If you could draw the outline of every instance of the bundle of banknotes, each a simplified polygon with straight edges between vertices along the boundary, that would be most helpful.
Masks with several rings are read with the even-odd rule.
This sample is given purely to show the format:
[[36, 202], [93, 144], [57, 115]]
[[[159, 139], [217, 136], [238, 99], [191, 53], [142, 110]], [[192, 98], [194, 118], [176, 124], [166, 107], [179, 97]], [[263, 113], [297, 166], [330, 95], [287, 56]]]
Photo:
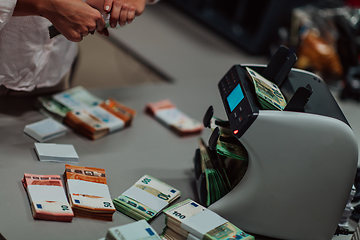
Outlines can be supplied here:
[[119, 130], [130, 125], [133, 119], [136, 115], [136, 110], [133, 109], [119, 102], [112, 98], [108, 98], [107, 100], [103, 100], [95, 96], [82, 87], [79, 86], [48, 97], [39, 97], [36, 105], [40, 110], [41, 112], [65, 123], [77, 132], [93, 140], [97, 139], [106, 135], [109, 133]]
[[220, 134], [216, 144], [216, 148], [212, 150], [207, 146], [202, 138], [199, 138], [199, 147], [195, 156], [194, 161], [197, 184], [200, 203], [205, 206], [209, 206], [225, 195], [239, 183], [245, 174], [248, 166], [248, 155], [246, 150], [239, 140], [232, 135], [230, 128], [217, 123], [222, 121], [216, 118], [212, 118], [210, 124], [211, 129], [219, 128]]
[[159, 236], [155, 231], [149, 224], [146, 220], [140, 220], [135, 222], [128, 224], [116, 227], [109, 228], [106, 234], [106, 237], [99, 240], [154, 240], [161, 240]]
[[30, 201], [32, 213], [34, 219], [48, 220], [70, 222], [72, 221], [74, 215], [72, 210], [68, 202], [62, 182], [60, 175], [43, 175], [31, 174], [25, 173], [22, 181], [23, 185], [27, 192], [28, 197]]
[[282, 93], [278, 86], [274, 83], [268, 80], [255, 71], [247, 67], [246, 68], [247, 72], [255, 87], [255, 91], [259, 102], [263, 109], [268, 110], [284, 110], [287, 104], [285, 98]]
[[105, 170], [100, 168], [76, 166], [67, 164], [65, 166], [64, 178], [68, 196], [75, 217], [80, 217], [97, 219], [111, 221], [113, 215], [116, 210], [113, 204], [107, 184]]
[[112, 200], [117, 210], [132, 218], [136, 220], [140, 220], [144, 219], [148, 221], [152, 219], [158, 215], [166, 207], [180, 196], [180, 191], [157, 179], [148, 175], [143, 175], [134, 185], [128, 189], [118, 197]]
[[165, 99], [157, 102], [152, 102], [147, 104], [145, 108], [145, 112], [151, 115], [161, 123], [172, 130], [179, 135], [182, 136], [200, 133], [203, 129], [203, 125], [198, 121], [189, 117], [189, 116], [185, 114], [176, 107], [176, 105], [169, 100]]
[[165, 220], [166, 225], [161, 236], [163, 239], [170, 240], [185, 240], [189, 239], [196, 240], [231, 240], [235, 239], [250, 240], [254, 240], [254, 237], [246, 233], [214, 212], [204, 207], [190, 199], [186, 200], [168, 208], [163, 211], [166, 217]]

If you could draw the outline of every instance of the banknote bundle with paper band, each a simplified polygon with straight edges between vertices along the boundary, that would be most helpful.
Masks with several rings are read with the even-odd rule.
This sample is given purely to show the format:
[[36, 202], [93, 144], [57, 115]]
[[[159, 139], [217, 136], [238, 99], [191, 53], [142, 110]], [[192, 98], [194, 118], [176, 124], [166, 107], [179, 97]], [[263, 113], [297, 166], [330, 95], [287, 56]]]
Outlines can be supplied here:
[[22, 182], [27, 192], [30, 201], [33, 218], [37, 219], [58, 221], [71, 222], [74, 215], [72, 210], [68, 202], [62, 182], [60, 175], [41, 175], [31, 174], [25, 173]]
[[76, 166], [67, 164], [66, 163], [64, 176], [66, 188], [70, 203], [74, 213], [75, 217], [91, 218], [111, 221], [114, 213], [116, 211], [113, 204], [107, 184], [105, 170], [100, 168]]
[[145, 108], [145, 112], [149, 114], [155, 118], [167, 127], [168, 127], [181, 136], [200, 133], [203, 128], [203, 124], [196, 120], [191, 118], [178, 109], [175, 104], [174, 104], [169, 100], [165, 99], [157, 102], [152, 102], [147, 104]]
[[113, 200], [116, 209], [121, 212], [136, 220], [144, 219], [148, 221], [156, 216], [173, 201], [180, 197], [180, 191], [157, 179], [148, 175], [145, 175], [137, 181], [133, 186], [128, 189], [118, 197]]
[[136, 111], [120, 103], [115, 100], [110, 98], [96, 106], [86, 109], [76, 110], [68, 112], [64, 120], [64, 122], [76, 131], [93, 140], [97, 139], [106, 135], [109, 133], [117, 131], [131, 124], [132, 120], [136, 116]]
[[159, 236], [155, 231], [149, 224], [146, 220], [140, 220], [135, 222], [128, 224], [116, 227], [109, 228], [106, 234], [106, 237], [101, 239], [102, 240], [160, 240]]
[[42, 97], [38, 98], [37, 107], [45, 114], [59, 119], [69, 126], [75, 131], [93, 140], [100, 138], [110, 133], [131, 125], [132, 121], [136, 114], [135, 110], [126, 106], [112, 98], [108, 98], [107, 100], [103, 100], [95, 96], [82, 87], [79, 86], [48, 97]]
[[230, 240], [234, 239], [249, 240], [254, 240], [254, 237], [246, 233], [214, 212], [189, 199], [184, 201], [166, 209], [164, 211], [166, 218], [166, 226], [162, 234], [162, 238], [169, 240], [184, 240], [188, 239], [197, 240]]
[[282, 93], [278, 86], [274, 83], [268, 80], [255, 71], [247, 67], [246, 68], [247, 72], [255, 87], [255, 91], [257, 95], [257, 98], [259, 102], [263, 109], [268, 110], [284, 110], [287, 104], [285, 98]]

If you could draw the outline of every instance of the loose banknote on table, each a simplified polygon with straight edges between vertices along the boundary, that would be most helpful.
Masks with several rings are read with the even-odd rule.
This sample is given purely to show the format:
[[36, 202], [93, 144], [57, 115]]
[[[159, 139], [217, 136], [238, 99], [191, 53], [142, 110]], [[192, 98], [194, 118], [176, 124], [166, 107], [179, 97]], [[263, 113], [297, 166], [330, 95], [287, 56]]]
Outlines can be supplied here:
[[111, 221], [114, 213], [116, 211], [113, 205], [106, 178], [105, 170], [100, 168], [77, 166], [66, 164], [65, 169], [64, 177], [70, 204], [73, 209], [75, 217], [91, 218]]
[[247, 67], [246, 68], [247, 72], [255, 87], [255, 91], [257, 95], [257, 98], [259, 102], [263, 109], [268, 110], [284, 110], [287, 104], [285, 98], [282, 93], [279, 87], [274, 83], [268, 80], [255, 71]]
[[254, 240], [254, 237], [246, 233], [214, 212], [189, 199], [188, 199], [164, 210], [166, 226], [163, 231], [162, 238], [168, 240], [185, 240], [189, 239], [196, 240], [231, 240], [235, 239], [244, 240]]
[[176, 133], [181, 136], [200, 133], [202, 131], [203, 127], [202, 123], [197, 120], [191, 118], [178, 109], [174, 103], [167, 99], [156, 102], [152, 102], [147, 104], [145, 108], [145, 111], [167, 127], [174, 131]]
[[149, 224], [146, 220], [140, 220], [135, 222], [128, 224], [116, 227], [109, 228], [106, 234], [106, 237], [99, 240], [161, 240], [159, 236], [155, 231]]
[[150, 220], [156, 216], [173, 201], [180, 197], [180, 191], [157, 179], [148, 175], [143, 175], [134, 185], [128, 189], [118, 197], [113, 200], [116, 209], [121, 212], [136, 220], [142, 220], [140, 219]]
[[41, 175], [25, 173], [22, 182], [27, 192], [28, 197], [30, 201], [33, 218], [37, 219], [58, 221], [71, 222], [74, 215], [69, 203], [68, 202], [62, 182], [60, 175]]

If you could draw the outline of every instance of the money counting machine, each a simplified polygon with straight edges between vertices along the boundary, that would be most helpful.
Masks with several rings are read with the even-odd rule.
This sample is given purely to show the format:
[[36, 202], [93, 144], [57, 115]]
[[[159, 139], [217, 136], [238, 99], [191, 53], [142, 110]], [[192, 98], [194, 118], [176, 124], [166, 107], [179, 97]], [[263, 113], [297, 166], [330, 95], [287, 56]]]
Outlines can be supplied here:
[[288, 103], [284, 111], [270, 110], [263, 110], [258, 103], [254, 87], [248, 76], [244, 65], [234, 65], [221, 80], [218, 85], [230, 128], [234, 135], [248, 151], [248, 168], [242, 180], [228, 193], [208, 207], [248, 233], [274, 238], [290, 240], [300, 239], [328, 240], [332, 238], [346, 205], [354, 179], [358, 158], [358, 145], [351, 127], [325, 83], [316, 75], [306, 71], [291, 68], [297, 58], [289, 53], [288, 49], [282, 47], [267, 66], [252, 65], [248, 66], [279, 86]]

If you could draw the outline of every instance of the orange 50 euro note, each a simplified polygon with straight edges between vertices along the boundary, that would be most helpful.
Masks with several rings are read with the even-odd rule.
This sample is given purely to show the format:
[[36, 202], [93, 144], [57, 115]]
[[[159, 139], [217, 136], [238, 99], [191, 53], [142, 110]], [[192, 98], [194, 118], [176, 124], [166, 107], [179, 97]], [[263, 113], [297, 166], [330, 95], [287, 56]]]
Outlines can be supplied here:
[[107, 184], [105, 170], [100, 168], [76, 166], [67, 164], [66, 163], [64, 176], [70, 203], [73, 209], [75, 217], [81, 217], [92, 218], [111, 221], [113, 214], [116, 210], [113, 204]]
[[74, 215], [72, 210], [68, 202], [62, 182], [60, 175], [41, 175], [31, 174], [25, 173], [22, 182], [27, 192], [29, 198], [34, 219], [38, 219], [60, 221], [71, 222]]

